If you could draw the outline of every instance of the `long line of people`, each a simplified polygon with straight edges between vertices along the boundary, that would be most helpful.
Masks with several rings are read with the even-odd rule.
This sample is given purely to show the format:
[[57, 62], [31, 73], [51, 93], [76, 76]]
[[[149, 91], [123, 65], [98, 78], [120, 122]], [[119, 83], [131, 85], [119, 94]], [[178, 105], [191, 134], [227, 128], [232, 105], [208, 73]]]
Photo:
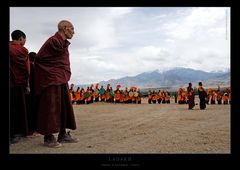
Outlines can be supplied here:
[[161, 104], [159, 103], [166, 104], [164, 103], [170, 104], [170, 93], [167, 91], [161, 91], [160, 89], [157, 93], [154, 89], [152, 92], [149, 88], [148, 93], [148, 104], [157, 104], [155, 103]]
[[206, 104], [216, 104], [216, 100], [218, 104], [231, 104], [231, 90], [232, 89], [228, 88], [224, 90], [220, 90], [220, 89], [219, 87], [216, 91], [212, 88], [209, 88], [207, 91]]
[[[210, 88], [206, 89], [206, 93], [205, 102], [207, 104], [217, 104], [215, 103], [222, 104], [231, 104], [231, 92], [230, 87], [223, 90], [222, 91], [219, 87], [217, 90], [215, 90], [212, 88]], [[178, 93], [177, 100], [178, 104], [187, 104], [189, 101], [189, 95], [185, 88], [179, 88]]]
[[78, 87], [76, 91], [74, 91], [74, 84], [71, 84], [69, 89], [70, 99], [73, 105], [74, 104], [88, 104], [96, 102], [116, 103], [130, 103], [141, 104], [141, 98], [142, 96], [139, 88], [138, 90], [137, 87], [133, 86], [128, 90], [127, 86], [124, 91], [120, 89], [121, 85], [117, 85], [116, 90], [113, 90], [109, 83], [106, 88], [106, 90], [102, 85], [100, 89], [98, 87], [98, 82], [93, 90], [93, 84], [85, 90], [82, 86], [82, 88]]

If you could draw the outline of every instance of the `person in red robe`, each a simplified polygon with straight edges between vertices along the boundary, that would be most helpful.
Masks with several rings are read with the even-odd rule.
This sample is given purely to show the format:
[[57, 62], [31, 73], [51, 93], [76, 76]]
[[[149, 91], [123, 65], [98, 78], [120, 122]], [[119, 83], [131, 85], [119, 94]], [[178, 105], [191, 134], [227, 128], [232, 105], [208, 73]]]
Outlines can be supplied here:
[[[70, 79], [71, 74], [68, 47], [71, 43], [66, 39], [72, 39], [74, 32], [74, 28], [71, 22], [65, 20], [61, 20], [58, 25], [58, 31], [45, 42], [37, 54], [35, 60], [35, 91], [36, 97], [38, 101], [37, 110], [37, 132], [44, 135], [44, 145], [50, 147], [58, 147], [62, 146], [61, 143], [68, 143], [77, 142], [79, 139], [74, 138], [70, 135], [70, 131], [66, 132], [67, 128], [72, 130], [76, 130], [76, 125], [74, 113], [71, 101], [70, 100], [68, 82]], [[54, 133], [58, 133], [58, 139], [55, 138]]]
[[200, 101], [200, 105], [198, 106], [200, 106], [200, 110], [202, 110], [206, 109], [206, 103], [207, 93], [203, 87], [202, 82], [199, 82], [198, 92]]
[[195, 103], [194, 98], [195, 100], [194, 89], [192, 87], [192, 83], [189, 83], [189, 87], [188, 85], [187, 90], [188, 97], [187, 95], [188, 99], [188, 108], [189, 110], [193, 110], [193, 109], [195, 105]]
[[29, 85], [30, 69], [30, 63], [28, 55], [28, 51], [24, 46], [26, 41], [26, 37], [25, 33], [20, 30], [16, 30], [11, 33], [11, 34], [12, 41], [9, 42], [9, 46], [10, 68], [10, 143], [12, 144], [18, 142], [22, 137], [26, 137], [26, 136], [28, 132], [27, 111], [26, 100], [26, 96], [30, 91]]
[[40, 134], [36, 133], [36, 118], [35, 103], [34, 86], [34, 62], [36, 54], [35, 52], [31, 52], [27, 55], [29, 55], [30, 65], [30, 78], [29, 80], [30, 92], [27, 96], [27, 107], [28, 129], [28, 136], [26, 137], [34, 137], [39, 135]]

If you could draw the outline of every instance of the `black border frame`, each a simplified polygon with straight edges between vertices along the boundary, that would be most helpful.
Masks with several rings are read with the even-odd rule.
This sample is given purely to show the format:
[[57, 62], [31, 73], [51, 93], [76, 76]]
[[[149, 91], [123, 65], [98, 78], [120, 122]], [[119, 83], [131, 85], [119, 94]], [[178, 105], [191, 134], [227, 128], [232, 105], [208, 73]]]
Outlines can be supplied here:
[[[8, 2], [8, 6], [5, 7], [3, 11], [7, 18], [4, 21], [4, 31], [3, 44], [0, 46], [5, 48], [3, 60], [0, 64], [1, 71], [0, 72], [1, 76], [4, 80], [3, 83], [0, 83], [4, 92], [2, 105], [5, 106], [3, 119], [5, 123], [0, 125], [3, 130], [3, 134], [0, 147], [0, 159], [6, 160], [6, 162], [14, 161], [20, 164], [18, 165], [25, 165], [32, 161], [39, 162], [38, 167], [46, 167], [45, 162], [50, 163], [55, 166], [65, 164], [62, 162], [69, 162], [68, 164], [75, 165], [78, 167], [86, 166], [87, 167], [144, 167], [152, 166], [163, 167], [169, 167], [182, 166], [191, 167], [190, 165], [194, 163], [196, 167], [209, 167], [210, 164], [215, 168], [222, 165], [226, 162], [234, 162], [239, 160], [240, 143], [239, 134], [240, 120], [239, 93], [240, 83], [239, 76], [236, 75], [239, 73], [239, 66], [237, 66], [237, 57], [240, 56], [237, 50], [237, 42], [239, 34], [238, 31], [240, 30], [236, 23], [238, 10], [231, 0], [180, 0], [182, 1], [172, 0], [153, 1], [147, 0], [129, 1], [125, 0], [119, 1], [111, 1], [109, 2], [105, 0], [93, 2], [87, 1], [78, 2], [74, 0], [72, 2], [60, 0], [56, 1], [34, 1], [23, 0], [17, 1]], [[120, 6], [125, 7], [129, 6], [138, 7], [152, 7], [156, 6], [167, 7], [231, 7], [231, 67], [231, 88], [232, 92], [231, 117], [231, 154], [9, 154], [8, 131], [9, 122], [7, 121], [9, 117], [9, 71], [8, 51], [9, 33], [9, 7], [29, 7], [31, 6], [54, 7], [109, 7]], [[7, 164], [11, 166], [15, 164]], [[206, 166], [205, 162], [209, 164]]]

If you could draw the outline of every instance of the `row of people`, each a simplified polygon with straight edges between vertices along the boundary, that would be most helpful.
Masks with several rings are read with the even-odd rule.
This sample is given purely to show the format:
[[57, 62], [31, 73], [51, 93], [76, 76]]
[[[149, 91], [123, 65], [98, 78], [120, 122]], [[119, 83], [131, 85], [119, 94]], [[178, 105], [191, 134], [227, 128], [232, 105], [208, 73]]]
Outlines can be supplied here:
[[219, 87], [217, 91], [213, 90], [215, 89], [209, 88], [207, 91], [206, 103], [209, 104], [216, 104], [216, 100], [218, 104], [231, 104], [231, 92], [230, 88], [228, 88], [224, 91], [221, 91]]
[[[221, 91], [220, 88], [220, 86], [216, 92], [213, 88], [208, 88], [206, 91], [207, 95], [205, 99], [206, 100], [206, 104], [216, 104], [216, 100], [218, 104], [226, 104], [231, 103], [231, 93], [230, 88], [227, 88], [225, 91]], [[183, 88], [179, 88], [178, 93], [177, 100], [179, 105], [180, 104], [187, 104], [189, 102], [189, 98], [191, 95], [191, 94]]]
[[[198, 87], [197, 89], [200, 101], [199, 107], [200, 105], [200, 110], [202, 110], [206, 109], [206, 104], [208, 104], [208, 96], [213, 95], [214, 93], [213, 89], [211, 92], [211, 89], [206, 91], [203, 87], [202, 81], [198, 83]], [[188, 109], [193, 109], [195, 105], [195, 95], [194, 91], [192, 87], [192, 83], [189, 83], [189, 87], [188, 85], [187, 90], [188, 105], [189, 105]], [[231, 94], [230, 88], [228, 88], [227, 91], [227, 93], [224, 93], [223, 97], [227, 96], [227, 95], [227, 94]], [[220, 86], [218, 89], [218, 95], [221, 96], [222, 96], [221, 93]], [[227, 104], [227, 100], [229, 100], [229, 98], [227, 97], [226, 98], [222, 100], [224, 100], [224, 104]], [[213, 98], [210, 100], [213, 101]], [[219, 104], [221, 104], [220, 102], [219, 100]], [[213, 104], [215, 104], [214, 102]]]
[[72, 104], [76, 103], [77, 104], [89, 104], [94, 102], [98, 102], [117, 103], [134, 103], [141, 104], [141, 95], [140, 90], [135, 87], [131, 87], [129, 91], [127, 87], [126, 87], [124, 91], [119, 89], [122, 86], [118, 85], [114, 91], [110, 85], [111, 84], [108, 84], [106, 90], [102, 85], [100, 89], [98, 87], [98, 82], [93, 90], [93, 84], [85, 90], [86, 89], [78, 87], [76, 91], [74, 91], [74, 84], [71, 84], [71, 86], [69, 90], [70, 98]]
[[185, 88], [179, 88], [178, 93], [177, 100], [178, 104], [184, 104], [188, 103], [188, 96], [186, 90], [185, 92]]
[[9, 42], [10, 66], [10, 143], [14, 143], [18, 142], [21, 138], [33, 135], [36, 129], [35, 114], [32, 114], [33, 108], [34, 97], [33, 96], [33, 91], [29, 89], [32, 88], [33, 82], [32, 76], [33, 62], [35, 55], [32, 51], [30, 54], [24, 46], [26, 41], [26, 37], [25, 33], [20, 30], [14, 30], [11, 34], [12, 41]]
[[148, 93], [148, 104], [152, 104], [152, 103], [154, 104], [159, 103], [157, 104], [163, 103], [163, 104], [165, 103], [170, 104], [170, 93], [167, 91], [163, 91], [159, 90], [157, 93], [154, 89], [152, 92], [149, 88]]

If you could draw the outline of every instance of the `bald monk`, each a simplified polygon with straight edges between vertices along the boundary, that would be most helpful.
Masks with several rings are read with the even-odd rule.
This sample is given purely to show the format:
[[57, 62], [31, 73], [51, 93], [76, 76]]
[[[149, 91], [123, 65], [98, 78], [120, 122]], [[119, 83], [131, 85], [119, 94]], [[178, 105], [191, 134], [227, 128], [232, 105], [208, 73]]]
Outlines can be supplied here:
[[[35, 61], [35, 93], [38, 101], [37, 112], [37, 132], [44, 135], [44, 145], [48, 147], [58, 147], [62, 146], [61, 143], [71, 143], [79, 141], [70, 135], [70, 131], [66, 133], [66, 128], [73, 130], [76, 130], [76, 125], [75, 118], [72, 105], [69, 94], [68, 83], [71, 75], [68, 46], [71, 44], [67, 39], [72, 39], [74, 32], [74, 28], [71, 22], [65, 20], [61, 20], [58, 25], [58, 31], [45, 42], [37, 54]], [[55, 138], [54, 133], [58, 133], [58, 139]]]
[[20, 30], [16, 30], [11, 33], [11, 35], [12, 41], [9, 42], [10, 72], [10, 143], [12, 144], [18, 142], [21, 138], [26, 136], [28, 132], [27, 114], [26, 101], [25, 94], [29, 93], [30, 88], [29, 87], [30, 67], [30, 63], [28, 55], [28, 51], [24, 46], [26, 41], [26, 37], [25, 33]]

